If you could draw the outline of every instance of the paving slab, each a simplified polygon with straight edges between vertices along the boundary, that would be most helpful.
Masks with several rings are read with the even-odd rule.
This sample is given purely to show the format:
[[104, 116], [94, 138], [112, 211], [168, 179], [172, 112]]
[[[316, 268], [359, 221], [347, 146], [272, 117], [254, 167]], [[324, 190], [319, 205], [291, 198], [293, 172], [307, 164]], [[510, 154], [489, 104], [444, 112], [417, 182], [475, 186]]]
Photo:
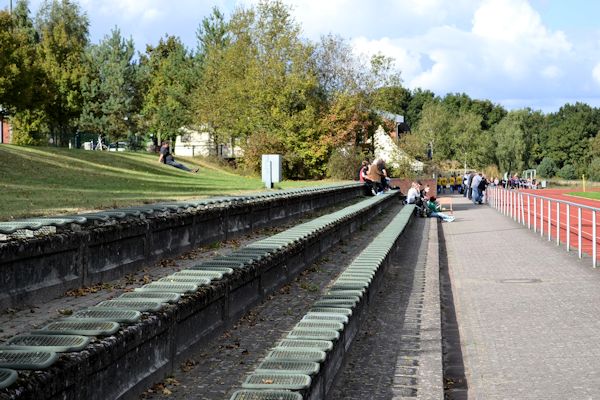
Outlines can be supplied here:
[[442, 226], [461, 342], [469, 399], [600, 399], [600, 343], [597, 338], [600, 326], [600, 271], [592, 269], [588, 260], [579, 260], [575, 254], [566, 252], [486, 205], [474, 205], [462, 197], [453, 196], [455, 221]]

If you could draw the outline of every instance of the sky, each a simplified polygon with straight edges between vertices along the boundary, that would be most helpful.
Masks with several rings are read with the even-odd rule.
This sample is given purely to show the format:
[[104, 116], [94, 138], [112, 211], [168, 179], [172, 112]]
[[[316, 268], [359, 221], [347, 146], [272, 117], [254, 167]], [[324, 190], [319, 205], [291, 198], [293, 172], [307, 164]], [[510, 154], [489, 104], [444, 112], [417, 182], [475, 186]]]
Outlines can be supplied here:
[[[283, 0], [291, 7], [293, 16], [302, 28], [304, 37], [317, 42], [322, 35], [332, 33], [348, 39], [357, 55], [369, 56], [379, 52], [394, 59], [406, 87], [428, 89], [440, 96], [450, 93], [465, 93], [473, 98], [488, 99], [509, 109], [528, 108], [553, 113], [566, 103], [584, 102], [600, 108], [600, 2], [592, 0], [293, 0]], [[189, 49], [196, 48], [196, 31], [202, 19], [216, 6], [228, 15], [237, 7], [255, 4], [257, 0], [78, 0], [82, 9], [89, 16], [91, 40], [96, 44], [117, 25], [124, 37], [131, 37], [141, 52], [147, 44], [155, 44], [166, 34], [179, 36]], [[36, 13], [42, 0], [30, 0], [31, 12]], [[6, 8], [10, 0], [0, 0], [0, 8]]]

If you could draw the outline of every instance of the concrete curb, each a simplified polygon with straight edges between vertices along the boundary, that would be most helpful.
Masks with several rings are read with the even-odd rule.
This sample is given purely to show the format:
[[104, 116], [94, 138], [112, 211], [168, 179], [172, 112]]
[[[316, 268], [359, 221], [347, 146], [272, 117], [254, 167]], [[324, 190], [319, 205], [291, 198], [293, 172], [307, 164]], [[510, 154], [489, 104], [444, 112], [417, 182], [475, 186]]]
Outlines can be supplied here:
[[438, 218], [429, 218], [430, 227], [429, 234], [426, 267], [426, 277], [422, 318], [421, 325], [421, 336], [420, 365], [418, 369], [418, 381], [417, 398], [421, 400], [436, 400], [444, 398], [442, 352], [441, 314], [440, 297], [440, 280], [439, 241], [438, 237], [439, 225]]

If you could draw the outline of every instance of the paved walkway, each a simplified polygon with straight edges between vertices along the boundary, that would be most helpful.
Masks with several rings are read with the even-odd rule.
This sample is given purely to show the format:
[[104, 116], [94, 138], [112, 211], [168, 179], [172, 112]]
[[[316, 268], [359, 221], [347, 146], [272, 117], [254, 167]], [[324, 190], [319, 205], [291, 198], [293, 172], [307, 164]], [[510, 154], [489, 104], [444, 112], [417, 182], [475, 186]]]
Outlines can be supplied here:
[[462, 349], [469, 399], [600, 399], [600, 271], [592, 269], [590, 260], [582, 260], [538, 236], [487, 206], [474, 206], [462, 197], [453, 197], [456, 222], [442, 224]]

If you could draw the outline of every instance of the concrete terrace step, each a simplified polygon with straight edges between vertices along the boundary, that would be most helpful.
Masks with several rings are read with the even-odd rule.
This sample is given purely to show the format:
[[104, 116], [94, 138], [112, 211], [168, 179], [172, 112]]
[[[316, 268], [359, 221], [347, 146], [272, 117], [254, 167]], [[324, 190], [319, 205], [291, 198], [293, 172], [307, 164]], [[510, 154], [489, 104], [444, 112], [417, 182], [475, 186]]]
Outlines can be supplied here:
[[[371, 243], [354, 260], [347, 268], [351, 270], [357, 265], [364, 265], [365, 260], [371, 264], [371, 270], [377, 275], [361, 274], [359, 280], [364, 282], [363, 288], [367, 295], [362, 295], [362, 291], [352, 291], [348, 294], [346, 289], [348, 272], [342, 272], [329, 289], [306, 315], [287, 335], [283, 341], [266, 355], [264, 362], [275, 361], [288, 361], [316, 362], [320, 364], [319, 372], [312, 374], [312, 381], [302, 385], [295, 381], [306, 375], [298, 375], [298, 369], [293, 365], [288, 366], [293, 372], [288, 381], [282, 379], [279, 386], [270, 387], [270, 383], [276, 383], [271, 377], [266, 378], [257, 371], [264, 368], [264, 363], [242, 383], [242, 388], [264, 389], [281, 388], [296, 392], [301, 398], [314, 400], [326, 398], [345, 356], [358, 330], [361, 321], [368, 312], [369, 303], [373, 301], [383, 275], [383, 271], [389, 263], [390, 258], [397, 246], [401, 235], [410, 221], [410, 217], [414, 214], [414, 206], [409, 205], [404, 208]], [[303, 343], [318, 339], [332, 344], [323, 351], [308, 348], [284, 346], [283, 343]], [[347, 318], [343, 313], [337, 314], [340, 305], [346, 306], [349, 312]], [[251, 386], [248, 385], [249, 380], [256, 380], [262, 378], [262, 383]], [[336, 289], [343, 288], [344, 294], [337, 294]], [[283, 373], [285, 366], [282, 365], [277, 373]], [[235, 400], [239, 395], [238, 391], [230, 399]], [[339, 322], [340, 316], [346, 318], [345, 322]]]
[[[275, 289], [291, 279], [332, 245], [352, 232], [398, 198], [393, 194], [364, 200], [357, 206], [347, 207], [346, 213], [337, 212], [333, 224], [330, 217], [317, 218], [313, 220], [315, 228], [290, 241], [290, 246], [279, 247], [268, 256], [234, 270], [232, 275], [224, 277], [205, 286], [159, 282], [151, 282], [133, 293], [155, 292], [178, 293], [183, 296], [176, 304], [164, 304], [164, 309], [160, 313], [149, 312], [141, 322], [119, 327], [117, 331], [94, 331], [94, 327], [75, 324], [72, 318], [66, 318], [52, 323], [36, 333], [70, 332], [71, 334], [100, 335], [109, 334], [111, 338], [101, 339], [103, 346], [88, 346], [85, 352], [77, 353], [60, 362], [45, 373], [36, 382], [50, 381], [55, 382], [54, 391], [50, 393], [29, 382], [26, 387], [15, 383], [9, 390], [9, 398], [24, 398], [33, 397], [41, 399], [62, 396], [93, 399], [118, 398], [128, 393], [134, 393], [149, 383], [169, 373], [175, 362], [183, 358], [187, 349], [218, 332]], [[89, 383], [85, 385], [72, 385], [77, 379], [78, 371], [85, 371]], [[123, 367], [117, 372], [107, 367], [118, 361]], [[241, 253], [264, 254], [264, 252], [247, 251]]]
[[[56, 297], [69, 290], [91, 285], [95, 282], [113, 280], [135, 271], [151, 262], [187, 251], [198, 246], [232, 238], [251, 231], [299, 216], [308, 211], [324, 208], [359, 197], [360, 185], [352, 183], [327, 187], [283, 191], [270, 194], [182, 202], [181, 207], [176, 203], [148, 205], [67, 216], [42, 218], [5, 222], [0, 222], [0, 273], [14, 278], [0, 281], [0, 308], [18, 307], [24, 303], [32, 303]], [[42, 233], [36, 237], [37, 230]]]

